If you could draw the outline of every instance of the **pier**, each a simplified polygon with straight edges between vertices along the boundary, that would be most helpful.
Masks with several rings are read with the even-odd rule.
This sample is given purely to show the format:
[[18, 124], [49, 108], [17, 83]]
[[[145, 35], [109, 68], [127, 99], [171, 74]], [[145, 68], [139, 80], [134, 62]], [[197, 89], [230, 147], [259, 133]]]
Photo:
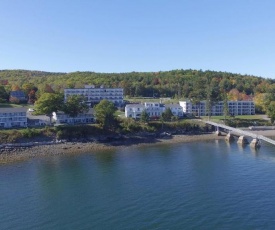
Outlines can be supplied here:
[[260, 139], [260, 141], [264, 141], [273, 145], [275, 145], [275, 140], [268, 138], [262, 135], [258, 135], [254, 133], [247, 131], [246, 131], [221, 124], [209, 121], [202, 121], [205, 122], [207, 124], [214, 126], [217, 128], [217, 133], [221, 132], [219, 130], [220, 128], [228, 131], [228, 135], [230, 135], [231, 132], [233, 132], [240, 135], [240, 138], [238, 142], [241, 143], [241, 139], [246, 140], [245, 137], [249, 137], [253, 138], [251, 144], [253, 147], [257, 147], [257, 142], [258, 144]]

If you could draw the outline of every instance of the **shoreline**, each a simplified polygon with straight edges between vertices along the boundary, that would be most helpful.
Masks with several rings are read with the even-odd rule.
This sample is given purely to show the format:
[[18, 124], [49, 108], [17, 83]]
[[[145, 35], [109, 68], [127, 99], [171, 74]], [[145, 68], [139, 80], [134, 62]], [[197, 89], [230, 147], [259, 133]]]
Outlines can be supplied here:
[[[173, 135], [169, 137], [160, 138], [156, 137], [136, 135], [134, 136], [126, 136], [121, 140], [115, 140], [107, 142], [74, 142], [57, 143], [49, 145], [40, 145], [19, 149], [14, 148], [10, 151], [5, 151], [5, 150], [0, 153], [0, 165], [3, 164], [21, 161], [36, 157], [54, 156], [61, 155], [67, 155], [80, 154], [92, 152], [97, 152], [117, 149], [128, 148], [136, 148], [146, 146], [152, 146], [172, 144], [204, 141], [221, 140], [225, 140], [225, 134], [220, 136], [216, 134], [211, 132], [212, 133], [187, 134], [183, 134]], [[268, 137], [275, 137], [275, 130], [259, 130], [257, 131], [251, 131], [256, 134], [261, 135]]]
[[102, 151], [118, 149], [127, 148], [136, 148], [146, 146], [153, 146], [170, 144], [205, 141], [224, 139], [224, 136], [218, 136], [214, 133], [208, 133], [206, 134], [190, 134], [174, 135], [168, 138], [164, 138], [146, 137], [136, 136], [128, 137], [122, 140], [103, 143], [97, 142], [88, 142], [84, 143], [80, 142], [72, 142], [60, 143], [49, 145], [42, 145], [30, 147], [22, 149], [15, 149], [11, 151], [5, 151], [0, 154], [0, 164], [4, 164], [9, 163], [26, 160], [31, 158], [38, 157], [64, 155], [81, 154], [85, 153]]

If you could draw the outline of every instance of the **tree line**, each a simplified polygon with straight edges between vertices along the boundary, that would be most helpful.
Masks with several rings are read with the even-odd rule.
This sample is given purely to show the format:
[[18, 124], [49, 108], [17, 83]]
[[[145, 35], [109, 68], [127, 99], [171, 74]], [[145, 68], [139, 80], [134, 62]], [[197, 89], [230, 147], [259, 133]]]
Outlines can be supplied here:
[[39, 99], [44, 93], [63, 93], [64, 88], [82, 88], [87, 84], [91, 84], [97, 87], [103, 85], [106, 87], [120, 87], [124, 89], [124, 94], [125, 98], [138, 97], [169, 97], [177, 99], [192, 99], [195, 103], [202, 100], [209, 100], [209, 106], [216, 101], [227, 100], [254, 100], [256, 105], [257, 112], [268, 112], [273, 110], [273, 104], [275, 104], [275, 80], [249, 75], [244, 75], [226, 72], [194, 70], [190, 69], [186, 70], [181, 69], [177, 70], [152, 72], [107, 73], [84, 72], [62, 73], [54, 73], [39, 71], [15, 70], [4, 70], [0, 71], [0, 102], [7, 101], [9, 92], [13, 90], [23, 90], [28, 97], [29, 103], [33, 103]]

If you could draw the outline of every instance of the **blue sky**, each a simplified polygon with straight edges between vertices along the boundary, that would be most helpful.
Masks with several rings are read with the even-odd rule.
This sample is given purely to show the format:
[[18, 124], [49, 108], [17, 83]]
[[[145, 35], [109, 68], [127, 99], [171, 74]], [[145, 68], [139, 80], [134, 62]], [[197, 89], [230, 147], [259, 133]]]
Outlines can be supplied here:
[[17, 69], [40, 70], [54, 72], [90, 71], [101, 72], [162, 71], [176, 69], [196, 69], [222, 71], [260, 76], [268, 78], [275, 78], [275, 0], [136, 0], [79, 0], [75, 1], [61, 0], [0, 0], [0, 69]]

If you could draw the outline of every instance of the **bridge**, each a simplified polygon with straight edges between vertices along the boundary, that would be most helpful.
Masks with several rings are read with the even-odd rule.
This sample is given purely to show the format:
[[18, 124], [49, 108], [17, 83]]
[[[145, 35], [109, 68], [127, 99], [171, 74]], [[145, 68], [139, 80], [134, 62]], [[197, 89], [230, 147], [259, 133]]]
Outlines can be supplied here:
[[250, 132], [235, 128], [221, 124], [209, 121], [202, 121], [205, 122], [207, 124], [214, 126], [218, 128], [222, 128], [229, 131], [229, 132], [233, 132], [239, 134], [243, 136], [248, 136], [254, 138], [252, 139], [261, 140], [267, 142], [271, 144], [275, 145], [275, 140], [268, 138], [262, 135], [258, 135], [254, 133]]

